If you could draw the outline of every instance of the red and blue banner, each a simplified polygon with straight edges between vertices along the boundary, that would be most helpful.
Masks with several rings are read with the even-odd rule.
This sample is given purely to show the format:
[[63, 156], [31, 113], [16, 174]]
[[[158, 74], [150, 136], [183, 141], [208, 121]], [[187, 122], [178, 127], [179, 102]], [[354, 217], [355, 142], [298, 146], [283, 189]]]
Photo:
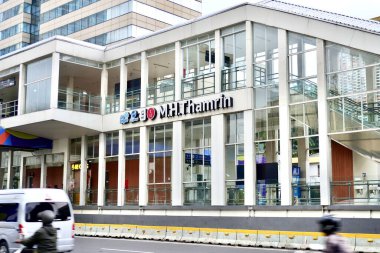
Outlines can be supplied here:
[[28, 134], [15, 131], [11, 130], [7, 130], [0, 127], [0, 146], [4, 146], [17, 148], [34, 149], [51, 149], [52, 147], [52, 140], [51, 140], [44, 138], [35, 136]]

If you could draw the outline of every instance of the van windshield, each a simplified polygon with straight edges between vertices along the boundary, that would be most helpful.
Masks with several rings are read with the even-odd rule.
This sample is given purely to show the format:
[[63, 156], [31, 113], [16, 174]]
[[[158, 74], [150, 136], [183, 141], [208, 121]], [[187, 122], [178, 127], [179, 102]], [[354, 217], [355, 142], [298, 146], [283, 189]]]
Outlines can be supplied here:
[[70, 220], [71, 218], [71, 213], [69, 205], [67, 202], [32, 202], [26, 204], [26, 208], [25, 219], [26, 222], [39, 222], [42, 220], [38, 218], [38, 214], [43, 211], [48, 210], [54, 211], [56, 215], [55, 217], [55, 221], [61, 221]]
[[0, 221], [11, 222], [17, 222], [17, 216], [19, 204], [17, 203], [0, 203]]

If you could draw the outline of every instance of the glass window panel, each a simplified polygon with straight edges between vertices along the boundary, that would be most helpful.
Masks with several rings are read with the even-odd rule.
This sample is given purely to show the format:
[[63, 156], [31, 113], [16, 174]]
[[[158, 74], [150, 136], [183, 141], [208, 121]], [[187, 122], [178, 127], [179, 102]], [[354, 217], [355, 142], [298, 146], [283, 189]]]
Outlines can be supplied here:
[[223, 38], [223, 43], [224, 61], [224, 67], [228, 68], [232, 66], [233, 66], [234, 62], [234, 35], [230, 35]]
[[303, 136], [305, 135], [304, 130], [304, 117], [303, 104], [298, 104], [296, 105], [291, 105], [290, 107], [290, 111], [291, 131], [291, 137]]
[[211, 118], [207, 118], [205, 119], [204, 120], [204, 146], [211, 146]]
[[152, 152], [154, 151], [154, 134], [155, 136], [154, 132], [155, 128], [154, 127], [150, 127], [149, 130], [149, 150], [147, 151]]
[[265, 110], [258, 110], [256, 111], [255, 112], [255, 121], [256, 129], [255, 127], [256, 133], [255, 132], [256, 137], [256, 140], [266, 140], [267, 138], [267, 111]]
[[172, 128], [172, 124], [170, 124], [165, 126], [165, 150], [172, 150], [172, 136], [173, 132]]
[[308, 36], [294, 33], [288, 33], [288, 40], [289, 50], [289, 54], [293, 54], [300, 53], [304, 51], [316, 49], [316, 39]]
[[295, 79], [312, 76], [316, 76], [317, 74], [317, 66], [316, 51], [312, 51], [304, 53], [300, 54], [297, 54], [289, 56], [289, 71], [290, 79], [294, 80]]
[[328, 43], [326, 49], [326, 58], [327, 72], [332, 72], [350, 70], [350, 69], [363, 67], [369, 65], [380, 63], [380, 56], [363, 51], [339, 45], [338, 44]]
[[201, 73], [205, 73], [209, 72], [210, 68], [209, 63], [210, 58], [211, 60], [210, 53], [210, 43], [208, 42], [203, 43], [199, 44], [199, 53], [198, 51], [199, 57], [199, 72]]
[[279, 139], [279, 108], [271, 108], [269, 109], [268, 110], [268, 139]]
[[254, 58], [255, 62], [260, 62], [266, 60], [266, 53], [265, 55], [266, 49], [266, 41], [265, 30], [266, 26], [259, 24], [254, 23], [253, 34], [254, 38], [253, 48]]
[[133, 143], [133, 153], [138, 154], [140, 151], [140, 134], [139, 130], [134, 130]]
[[192, 130], [193, 134], [192, 139], [192, 143], [191, 147], [199, 147], [204, 146], [203, 137], [203, 120], [194, 120], [193, 123]]
[[27, 65], [27, 83], [29, 83], [44, 79], [51, 77], [51, 72], [52, 68], [51, 67], [52, 62], [52, 58], [47, 58], [42, 60], [41, 60], [31, 63]]
[[185, 123], [185, 148], [187, 148], [192, 147], [192, 122], [190, 121]]
[[236, 160], [235, 162], [236, 156], [235, 149], [235, 145], [228, 145], [225, 150], [226, 168], [226, 180], [236, 180]]
[[172, 152], [165, 152], [165, 182], [171, 182], [171, 164], [172, 156]]
[[343, 98], [335, 98], [337, 99], [328, 100], [330, 117], [329, 121], [330, 123], [330, 132], [338, 132], [343, 131], [343, 119], [342, 115], [343, 109]]
[[162, 124], [161, 126], [155, 126], [155, 151], [163, 151], [165, 146], [164, 140], [165, 140], [164, 136], [165, 134], [165, 128]]
[[357, 95], [355, 96], [344, 97], [343, 100], [343, 106], [344, 126], [344, 130], [347, 131], [361, 130], [362, 128], [362, 115], [361, 111], [362, 107], [362, 95]]
[[318, 134], [318, 107], [317, 102], [313, 102], [311, 103], [306, 103], [304, 108], [305, 112], [305, 120], [306, 134], [309, 135], [314, 135]]
[[205, 148], [204, 151], [204, 181], [210, 181], [211, 179], [211, 148]]
[[148, 182], [150, 183], [154, 183], [155, 181], [155, 154], [153, 153], [149, 153], [148, 156], [149, 161], [148, 174]]
[[[236, 63], [245, 61], [246, 49], [246, 36], [245, 32], [240, 32], [242, 33], [237, 33], [235, 36], [236, 57]], [[245, 65], [245, 62], [241, 64]]]
[[165, 182], [164, 177], [165, 179], [165, 159], [164, 154], [166, 153], [160, 152], [159, 153], [155, 153], [155, 171], [154, 169], [155, 175], [155, 183], [161, 183]]
[[237, 141], [236, 136], [237, 138], [237, 130], [236, 126], [237, 126], [236, 114], [229, 114], [231, 115], [227, 115], [227, 143], [236, 143]]
[[369, 128], [380, 127], [380, 103], [377, 101], [380, 101], [380, 92], [375, 92], [373, 93], [369, 93], [364, 95], [362, 106], [363, 106], [363, 120], [364, 128]]
[[243, 143], [244, 141], [244, 113], [238, 113], [237, 116], [237, 142], [239, 143]]

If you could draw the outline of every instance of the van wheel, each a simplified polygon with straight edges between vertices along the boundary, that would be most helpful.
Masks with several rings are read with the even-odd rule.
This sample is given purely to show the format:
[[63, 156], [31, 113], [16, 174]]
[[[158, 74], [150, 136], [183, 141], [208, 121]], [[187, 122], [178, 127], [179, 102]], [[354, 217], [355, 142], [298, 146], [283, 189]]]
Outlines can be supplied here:
[[9, 253], [9, 250], [6, 242], [2, 241], [4, 242], [0, 242], [0, 253]]

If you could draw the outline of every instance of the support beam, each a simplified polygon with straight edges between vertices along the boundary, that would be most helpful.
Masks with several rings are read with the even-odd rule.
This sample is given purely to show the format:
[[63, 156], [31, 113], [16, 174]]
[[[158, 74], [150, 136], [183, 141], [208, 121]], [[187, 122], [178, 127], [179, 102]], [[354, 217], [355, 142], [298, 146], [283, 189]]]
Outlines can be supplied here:
[[58, 101], [59, 81], [59, 72], [60, 58], [60, 54], [55, 52], [52, 55], [52, 64], [51, 83], [51, 88], [50, 93], [51, 91], [50, 100], [50, 108], [58, 108]]
[[249, 110], [244, 112], [244, 205], [255, 205], [256, 203], [256, 159], [255, 161], [256, 153], [254, 139], [255, 128], [254, 119], [254, 110]]
[[120, 63], [120, 110], [121, 112], [125, 111], [126, 105], [126, 94], [127, 88], [128, 74], [128, 70], [125, 59], [126, 58], [122, 57]]
[[[221, 34], [220, 30], [216, 30], [215, 33], [215, 92], [216, 94], [221, 93], [222, 89], [221, 85], [221, 81], [222, 77], [221, 78], [222, 62], [222, 43]], [[211, 55], [210, 58], [211, 60]]]
[[171, 179], [172, 185], [172, 206], [182, 206], [184, 202], [184, 194], [182, 182], [183, 182], [183, 158], [184, 136], [184, 125], [182, 121], [174, 121], [173, 124], [173, 147], [172, 166], [172, 170], [171, 174], [172, 180]]
[[183, 65], [182, 58], [182, 52], [181, 45], [179, 41], [178, 40], [175, 44], [175, 101], [178, 101], [182, 99], [182, 85], [181, 81], [183, 73], [183, 68], [182, 63]]
[[148, 178], [148, 174], [147, 170], [148, 168], [148, 158], [147, 154], [148, 140], [148, 128], [144, 126], [145, 127], [140, 127], [140, 144], [139, 165], [139, 206], [146, 206], [148, 203], [148, 192], [147, 188]]
[[98, 198], [97, 203], [98, 201], [98, 206], [104, 206], [105, 194], [105, 184], [106, 164], [105, 156], [106, 150], [106, 134], [104, 133], [100, 133], [99, 136], [99, 148], [98, 169]]
[[278, 31], [279, 59], [279, 126], [281, 130], [280, 141], [280, 159], [279, 163], [280, 171], [279, 179], [281, 187], [281, 205], [287, 206], [292, 204], [292, 191], [291, 184], [292, 180], [291, 151], [290, 132], [289, 109], [289, 101], [288, 78], [288, 59], [287, 36], [287, 31], [280, 29]]
[[122, 129], [120, 130], [119, 131], [119, 141], [118, 166], [118, 194], [117, 205], [119, 206], [123, 206], [125, 202], [125, 163], [126, 165], [125, 158], [125, 148], [126, 132]]
[[106, 64], [103, 64], [103, 68], [101, 74], [101, 114], [104, 115], [105, 115], [106, 111], [106, 100], [108, 93], [108, 71], [106, 68]]
[[18, 110], [17, 115], [21, 115], [25, 113], [26, 94], [26, 85], [25, 87], [26, 81], [26, 65], [24, 64], [20, 64], [19, 77], [18, 104]]
[[145, 51], [141, 53], [141, 96], [140, 100], [141, 106], [142, 108], [146, 107], [147, 101], [147, 93], [149, 73], [149, 64], [146, 53]]
[[86, 204], [86, 200], [87, 182], [87, 138], [86, 136], [82, 136], [81, 139], [81, 159], [80, 178], [80, 200], [79, 205], [82, 206]]
[[328, 133], [328, 126], [330, 121], [328, 112], [329, 110], [327, 100], [327, 89], [326, 85], [325, 64], [325, 58], [324, 41], [320, 39], [317, 39], [317, 71], [318, 93], [318, 118], [319, 140], [319, 150], [322, 152], [319, 152], [320, 159], [320, 191], [321, 205], [331, 205], [331, 195], [330, 182], [332, 178], [331, 143], [331, 139]]

